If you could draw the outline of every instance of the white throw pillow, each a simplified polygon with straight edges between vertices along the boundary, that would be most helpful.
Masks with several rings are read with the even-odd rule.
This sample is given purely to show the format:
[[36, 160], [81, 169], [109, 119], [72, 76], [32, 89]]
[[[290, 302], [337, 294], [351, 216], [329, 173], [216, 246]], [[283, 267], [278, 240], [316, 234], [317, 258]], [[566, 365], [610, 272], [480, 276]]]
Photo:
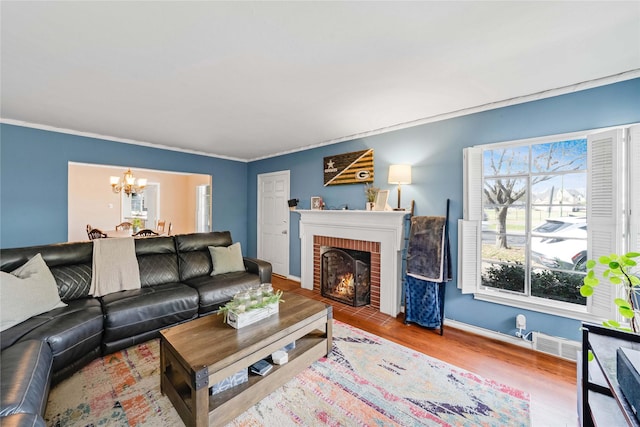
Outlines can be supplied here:
[[227, 247], [219, 246], [221, 247], [210, 246], [208, 247], [210, 251], [213, 265], [213, 270], [210, 276], [232, 272], [245, 271], [240, 242], [237, 242]]
[[0, 331], [3, 331], [34, 316], [56, 308], [67, 306], [60, 299], [55, 279], [42, 257], [41, 254], [37, 254], [22, 266], [10, 273], [0, 272]]

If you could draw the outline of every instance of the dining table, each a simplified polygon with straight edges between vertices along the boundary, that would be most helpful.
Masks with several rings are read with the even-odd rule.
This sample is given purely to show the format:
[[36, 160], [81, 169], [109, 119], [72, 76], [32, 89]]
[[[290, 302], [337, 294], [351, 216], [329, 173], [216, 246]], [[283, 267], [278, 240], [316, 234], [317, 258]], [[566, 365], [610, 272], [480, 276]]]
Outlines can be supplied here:
[[[123, 230], [109, 230], [103, 231], [107, 236], [109, 238], [128, 237], [132, 237], [132, 236], [136, 238], [143, 237], [153, 237], [151, 236], [133, 236], [133, 234], [135, 234], [132, 229], [127, 229]], [[163, 232], [160, 232], [156, 231], [160, 237], [161, 236], [167, 236], [167, 233]]]
[[130, 237], [134, 234], [132, 229], [125, 229], [123, 230], [109, 230], [103, 231], [109, 238], [116, 237]]

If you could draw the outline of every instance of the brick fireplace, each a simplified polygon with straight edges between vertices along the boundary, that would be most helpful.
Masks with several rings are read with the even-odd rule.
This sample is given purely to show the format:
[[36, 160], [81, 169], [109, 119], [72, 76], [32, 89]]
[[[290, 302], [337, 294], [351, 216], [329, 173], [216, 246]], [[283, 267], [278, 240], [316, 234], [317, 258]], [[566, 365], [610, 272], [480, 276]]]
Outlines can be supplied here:
[[368, 252], [371, 254], [370, 263], [370, 305], [379, 310], [380, 308], [380, 242], [374, 242], [315, 235], [313, 240], [314, 244], [313, 253], [313, 263], [314, 267], [313, 288], [317, 292], [321, 293], [321, 281], [322, 275], [321, 266], [321, 247], [328, 247], [351, 250]]
[[320, 292], [321, 265], [320, 256], [320, 246], [327, 246], [371, 252], [371, 300], [370, 305], [384, 313], [395, 317], [400, 311], [401, 281], [401, 252], [404, 239], [404, 222], [405, 212], [393, 211], [380, 211], [332, 210], [325, 211], [313, 210], [296, 210], [300, 214], [301, 264], [301, 287]]

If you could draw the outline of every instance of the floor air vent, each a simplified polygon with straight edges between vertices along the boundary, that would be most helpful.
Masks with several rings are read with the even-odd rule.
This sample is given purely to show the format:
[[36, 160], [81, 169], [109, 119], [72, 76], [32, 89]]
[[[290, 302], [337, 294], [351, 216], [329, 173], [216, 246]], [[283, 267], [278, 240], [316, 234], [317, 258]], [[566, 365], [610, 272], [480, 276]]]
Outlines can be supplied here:
[[533, 342], [533, 347], [535, 350], [543, 352], [573, 361], [577, 361], [577, 352], [581, 350], [581, 344], [578, 342], [565, 339], [564, 338], [547, 335], [539, 332], [533, 332], [532, 336]]

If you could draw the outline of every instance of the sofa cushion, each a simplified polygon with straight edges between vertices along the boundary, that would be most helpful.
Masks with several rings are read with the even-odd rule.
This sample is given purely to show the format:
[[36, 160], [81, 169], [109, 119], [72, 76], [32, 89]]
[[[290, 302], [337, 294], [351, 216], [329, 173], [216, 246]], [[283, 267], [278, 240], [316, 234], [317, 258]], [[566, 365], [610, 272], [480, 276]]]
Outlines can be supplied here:
[[206, 314], [215, 311], [222, 305], [231, 300], [236, 293], [247, 290], [251, 287], [259, 286], [261, 283], [259, 275], [243, 271], [241, 272], [234, 272], [212, 276], [202, 276], [185, 281], [188, 285], [194, 287], [199, 292], [199, 311], [200, 315]]
[[50, 269], [57, 266], [66, 265], [73, 265], [83, 263], [91, 264], [92, 260], [93, 242], [72, 242], [68, 243], [63, 243], [28, 247], [0, 249], [0, 270], [5, 271], [11, 271], [25, 263], [36, 254], [40, 253]]
[[60, 297], [65, 302], [71, 300], [88, 296], [91, 280], [91, 270], [93, 247], [93, 242], [74, 242], [19, 248], [0, 249], [0, 270], [7, 272], [14, 270], [25, 263], [36, 254], [40, 253], [56, 280]]
[[221, 246], [218, 247], [214, 246], [208, 246], [212, 260], [212, 269], [211, 276], [232, 272], [245, 271], [245, 269], [240, 242], [237, 242], [227, 247]]
[[55, 373], [78, 360], [83, 359], [85, 355], [99, 349], [103, 330], [103, 314], [99, 301], [92, 298], [83, 299], [70, 301], [67, 307], [58, 308], [31, 318], [30, 319], [3, 332], [2, 336], [3, 346], [5, 340], [14, 341], [24, 341], [33, 339], [46, 341], [50, 346], [53, 357], [53, 369]]
[[196, 317], [198, 312], [198, 294], [196, 290], [182, 283], [168, 283], [134, 290], [122, 291], [100, 297], [104, 314], [104, 344], [135, 336], [151, 331], [159, 330]]
[[190, 279], [201, 276], [208, 275], [212, 272], [212, 264], [211, 255], [208, 248], [210, 246], [228, 246], [232, 244], [231, 234], [227, 231], [221, 232], [197, 233], [174, 236], [179, 257], [180, 276], [180, 280], [184, 282]]
[[179, 276], [178, 261], [176, 252], [175, 243], [172, 237], [156, 237], [152, 239], [135, 239], [136, 254], [139, 266], [141, 283], [143, 287], [148, 286], [152, 286], [165, 283], [180, 282]]
[[0, 272], [0, 281], [2, 289], [2, 297], [0, 301], [0, 332], [24, 321], [33, 316], [50, 310], [54, 308], [67, 306], [60, 299], [54, 277], [39, 252], [26, 263], [10, 273]]
[[92, 267], [91, 263], [81, 263], [81, 264], [57, 266], [50, 269], [56, 280], [61, 298], [65, 303], [71, 300], [85, 298], [89, 296], [92, 274]]
[[52, 363], [52, 353], [46, 342], [37, 340], [28, 340], [17, 344], [3, 351], [0, 355], [0, 373], [2, 380], [0, 397], [1, 401], [0, 408], [0, 415], [5, 416], [20, 413], [42, 414], [46, 406], [51, 377]]

